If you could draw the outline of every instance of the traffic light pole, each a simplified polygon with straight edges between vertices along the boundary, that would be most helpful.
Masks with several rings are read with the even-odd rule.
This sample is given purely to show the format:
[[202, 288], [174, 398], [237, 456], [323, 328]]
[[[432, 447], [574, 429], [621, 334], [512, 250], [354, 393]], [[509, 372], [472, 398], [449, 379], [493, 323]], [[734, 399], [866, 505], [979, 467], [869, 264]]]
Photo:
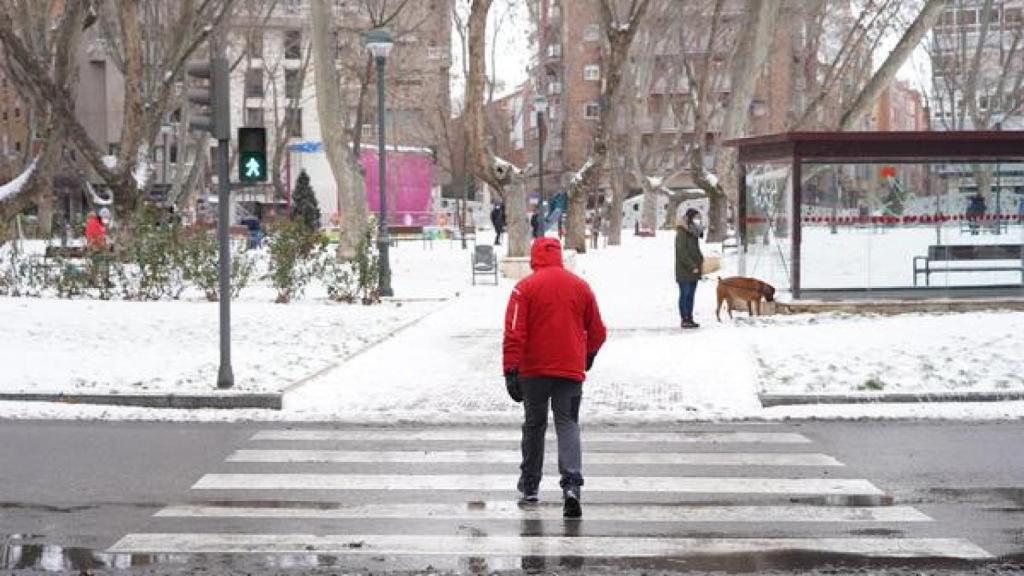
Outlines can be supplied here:
[[229, 149], [230, 140], [218, 138], [218, 226], [217, 230], [219, 250], [219, 313], [220, 335], [220, 364], [218, 373], [217, 386], [222, 389], [231, 388], [234, 383], [233, 369], [231, 361], [230, 320], [231, 287], [230, 280], [231, 271], [229, 234], [230, 214]]
[[222, 43], [217, 41], [217, 47], [212, 64], [214, 78], [223, 82], [224, 86], [217, 86], [214, 91], [214, 134], [218, 142], [218, 161], [217, 165], [218, 185], [218, 225], [217, 229], [219, 252], [219, 295], [220, 361], [217, 382], [218, 389], [233, 388], [234, 378], [231, 357], [231, 312], [231, 257], [229, 237], [230, 215], [230, 125], [229, 114], [230, 100], [226, 83], [229, 71]]

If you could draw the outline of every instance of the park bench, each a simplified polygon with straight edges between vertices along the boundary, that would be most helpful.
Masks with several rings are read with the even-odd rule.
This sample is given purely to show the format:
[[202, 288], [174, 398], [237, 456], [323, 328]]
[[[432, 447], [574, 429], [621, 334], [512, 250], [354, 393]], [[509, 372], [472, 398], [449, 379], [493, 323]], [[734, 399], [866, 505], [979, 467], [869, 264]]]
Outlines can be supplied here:
[[433, 237], [425, 233], [424, 226], [412, 225], [388, 225], [389, 240], [389, 244], [394, 247], [400, 241], [422, 241], [424, 246], [432, 246]]
[[472, 280], [472, 284], [475, 285], [477, 275], [488, 276], [493, 275], [495, 285], [498, 285], [498, 264], [497, 257], [492, 245], [478, 244], [474, 248], [471, 258]]
[[[930, 286], [930, 273], [978, 272], [1020, 272], [1024, 283], [1024, 244], [1001, 244], [999, 245], [936, 245], [928, 246], [928, 256], [915, 256], [913, 260], [914, 286], [918, 286], [918, 275], [924, 273], [926, 286]], [[998, 262], [1006, 260], [1009, 264], [996, 265], [989, 263], [967, 266], [951, 266], [956, 262]], [[933, 262], [942, 262], [946, 264], [938, 268], [933, 266]]]
[[46, 260], [55, 259], [80, 259], [86, 257], [86, 248], [83, 246], [61, 246], [49, 245], [45, 247], [44, 257]]

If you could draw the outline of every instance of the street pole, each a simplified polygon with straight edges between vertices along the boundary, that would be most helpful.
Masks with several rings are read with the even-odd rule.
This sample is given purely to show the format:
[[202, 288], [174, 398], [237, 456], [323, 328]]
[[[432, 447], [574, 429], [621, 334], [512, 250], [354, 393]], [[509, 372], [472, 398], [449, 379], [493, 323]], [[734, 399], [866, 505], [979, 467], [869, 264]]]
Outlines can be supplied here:
[[[996, 235], [1002, 235], [1002, 218], [1001, 195], [1001, 161], [997, 161], [996, 169], [997, 171], [996, 198], [996, 206], [995, 210], [996, 218]], [[996, 123], [996, 131], [1002, 131], [1002, 118], [1000, 121]]]
[[394, 44], [391, 34], [385, 28], [375, 28], [366, 34], [365, 41], [366, 46], [375, 59], [377, 75], [378, 109], [378, 147], [379, 175], [378, 188], [379, 200], [378, 237], [379, 262], [378, 277], [378, 294], [383, 297], [392, 297], [394, 293], [391, 284], [391, 274], [389, 260], [389, 247], [390, 241], [387, 221], [386, 198], [386, 149], [385, 134], [386, 130], [385, 113], [385, 90], [384, 79], [386, 58]]
[[389, 234], [387, 224], [386, 187], [385, 98], [384, 76], [385, 68], [385, 57], [379, 55], [375, 57], [377, 73], [378, 110], [378, 149], [379, 171], [379, 201], [380, 211], [378, 244], [380, 256], [379, 275], [379, 295], [385, 297], [390, 297], [394, 295], [391, 283], [391, 276], [389, 262]]
[[[230, 277], [231, 273], [231, 258], [229, 238], [230, 214], [230, 121], [228, 115], [230, 104], [226, 85], [221, 89], [216, 91], [221, 102], [215, 102], [216, 137], [218, 142], [218, 223], [219, 273], [220, 363], [217, 382], [218, 389], [227, 389], [233, 387], [234, 379], [231, 357], [230, 313], [231, 291]], [[217, 43], [212, 72], [217, 81], [226, 81], [230, 75], [222, 41]]]
[[545, 200], [544, 191], [544, 137], [543, 114], [546, 110], [549, 103], [543, 94], [538, 94], [533, 99], [533, 106], [536, 111], [537, 115], [538, 147], [538, 186], [539, 194], [537, 212], [538, 224], [546, 233], [546, 224], [542, 208]]

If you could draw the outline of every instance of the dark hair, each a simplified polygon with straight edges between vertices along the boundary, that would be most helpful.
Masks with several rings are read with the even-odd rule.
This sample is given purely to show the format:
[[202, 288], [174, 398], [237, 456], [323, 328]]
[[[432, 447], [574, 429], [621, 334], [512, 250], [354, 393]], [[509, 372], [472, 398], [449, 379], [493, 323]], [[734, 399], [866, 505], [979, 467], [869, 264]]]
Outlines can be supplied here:
[[692, 219], [696, 216], [700, 214], [701, 213], [697, 210], [693, 208], [689, 208], [685, 213], [685, 217], [688, 219]]

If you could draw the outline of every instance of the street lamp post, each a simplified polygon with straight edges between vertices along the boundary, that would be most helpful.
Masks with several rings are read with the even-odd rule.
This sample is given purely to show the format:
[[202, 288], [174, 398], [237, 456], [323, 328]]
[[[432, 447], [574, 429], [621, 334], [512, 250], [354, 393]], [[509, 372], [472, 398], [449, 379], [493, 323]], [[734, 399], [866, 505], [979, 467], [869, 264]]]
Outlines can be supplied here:
[[389, 262], [389, 234], [386, 219], [386, 159], [385, 136], [385, 98], [384, 81], [385, 63], [388, 55], [393, 45], [393, 38], [385, 28], [375, 28], [366, 35], [366, 47], [373, 55], [376, 63], [378, 102], [378, 149], [379, 171], [379, 191], [378, 247], [380, 256], [379, 271], [379, 295], [385, 297], [390, 297], [394, 295], [391, 285], [391, 278]]
[[[996, 168], [997, 173], [996, 194], [996, 205], [995, 209], [996, 219], [996, 227], [995, 234], [1002, 234], [1002, 228], [1003, 222], [1002, 217], [1001, 194], [1001, 161], [997, 161]], [[1002, 125], [1005, 118], [1005, 114], [996, 114], [994, 118], [996, 120], [995, 127], [996, 131], [1002, 131]]]
[[[537, 94], [533, 100], [533, 106], [536, 113], [536, 119], [538, 134], [538, 180], [539, 196], [538, 200], [539, 206], [543, 206], [544, 199], [544, 142], [543, 115], [547, 108], [548, 104], [546, 97], [542, 94]], [[543, 227], [546, 227], [544, 223], [539, 221], [542, 216], [542, 212], [538, 208], [538, 224]]]

